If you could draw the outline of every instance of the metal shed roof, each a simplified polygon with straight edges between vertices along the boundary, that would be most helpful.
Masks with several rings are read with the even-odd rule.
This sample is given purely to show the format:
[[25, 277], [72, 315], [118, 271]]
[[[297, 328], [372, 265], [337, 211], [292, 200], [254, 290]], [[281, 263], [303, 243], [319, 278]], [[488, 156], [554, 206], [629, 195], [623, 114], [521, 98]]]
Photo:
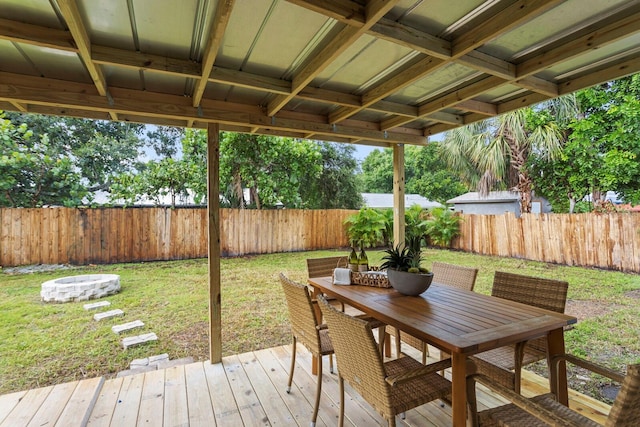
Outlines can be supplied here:
[[425, 144], [429, 135], [640, 71], [640, 2], [636, 0], [388, 0], [333, 0], [329, 1], [285, 0], [0, 0], [0, 109], [201, 128], [215, 121], [224, 130], [386, 146], [390, 143]]

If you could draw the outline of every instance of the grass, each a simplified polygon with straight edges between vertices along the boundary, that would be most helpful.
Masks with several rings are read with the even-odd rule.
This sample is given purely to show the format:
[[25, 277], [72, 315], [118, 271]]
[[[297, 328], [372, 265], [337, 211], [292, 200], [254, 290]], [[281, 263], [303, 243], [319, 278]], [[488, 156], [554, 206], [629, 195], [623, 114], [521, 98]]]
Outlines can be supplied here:
[[[180, 261], [93, 266], [64, 271], [24, 274], [0, 274], [0, 394], [101, 375], [110, 376], [128, 367], [131, 360], [167, 352], [172, 359], [189, 356], [197, 360], [208, 360], [208, 296], [206, 259]], [[600, 316], [589, 316], [566, 334], [567, 349], [623, 372], [624, 364], [640, 362], [640, 344], [637, 332], [640, 328], [640, 307], [633, 291], [640, 289], [640, 276], [618, 272], [555, 265], [537, 262], [431, 249], [425, 251], [426, 265], [435, 260], [480, 268], [475, 291], [489, 294], [495, 270], [567, 280], [570, 284], [568, 300], [581, 301], [588, 311], [591, 304], [607, 308]], [[287, 308], [276, 276], [282, 271], [294, 280], [306, 281], [306, 258], [337, 255], [347, 252], [317, 251], [223, 259], [221, 265], [222, 282], [223, 356], [290, 343]], [[107, 298], [113, 307], [125, 311], [125, 317], [94, 322], [93, 313], [83, 310], [83, 303], [47, 304], [41, 302], [39, 294], [41, 282], [63, 276], [90, 273], [112, 273], [120, 275], [122, 291]], [[159, 337], [158, 342], [123, 351], [119, 337], [111, 331], [111, 326], [137, 319], [143, 320], [146, 327], [127, 333], [123, 336], [154, 331]], [[369, 251], [371, 265], [380, 265], [381, 251]]]

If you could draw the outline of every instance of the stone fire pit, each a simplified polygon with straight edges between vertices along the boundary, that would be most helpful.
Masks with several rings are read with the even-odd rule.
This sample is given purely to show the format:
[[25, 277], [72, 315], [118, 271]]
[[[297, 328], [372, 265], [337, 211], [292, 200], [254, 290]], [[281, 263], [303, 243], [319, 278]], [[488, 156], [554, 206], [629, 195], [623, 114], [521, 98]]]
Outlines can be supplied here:
[[92, 274], [88, 275], [69, 276], [44, 282], [41, 286], [41, 299], [45, 302], [61, 302], [84, 301], [99, 298], [120, 292], [120, 279], [119, 275], [111, 274]]

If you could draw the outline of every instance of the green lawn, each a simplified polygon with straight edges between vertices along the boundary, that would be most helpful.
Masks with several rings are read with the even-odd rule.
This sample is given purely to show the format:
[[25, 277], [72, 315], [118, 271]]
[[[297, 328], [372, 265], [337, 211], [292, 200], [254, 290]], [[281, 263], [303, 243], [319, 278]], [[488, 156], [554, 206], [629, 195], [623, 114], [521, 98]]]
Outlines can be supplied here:
[[[206, 259], [85, 267], [66, 271], [24, 274], [0, 274], [0, 394], [99, 375], [110, 375], [127, 368], [130, 360], [167, 352], [171, 358], [190, 356], [197, 360], [208, 360], [208, 300]], [[639, 302], [640, 276], [606, 271], [438, 250], [425, 250], [426, 266], [432, 261], [442, 261], [480, 268], [476, 288], [478, 292], [489, 294], [494, 270], [569, 280], [569, 301], [582, 310], [587, 318], [566, 334], [568, 350], [622, 371], [625, 364], [640, 361], [640, 309]], [[319, 251], [255, 256], [222, 260], [223, 355], [276, 346], [289, 342], [288, 316], [277, 276], [281, 271], [297, 281], [306, 281], [306, 258], [342, 254], [347, 252]], [[93, 313], [83, 310], [83, 303], [45, 304], [40, 301], [40, 285], [44, 281], [69, 275], [113, 272], [121, 277], [122, 293], [108, 297], [112, 307], [125, 311], [125, 317], [94, 322]], [[152, 331], [160, 337], [156, 343], [127, 350], [120, 348], [120, 337], [111, 332], [111, 325], [141, 319], [146, 326], [123, 336]], [[380, 265], [381, 251], [369, 251], [371, 265]]]

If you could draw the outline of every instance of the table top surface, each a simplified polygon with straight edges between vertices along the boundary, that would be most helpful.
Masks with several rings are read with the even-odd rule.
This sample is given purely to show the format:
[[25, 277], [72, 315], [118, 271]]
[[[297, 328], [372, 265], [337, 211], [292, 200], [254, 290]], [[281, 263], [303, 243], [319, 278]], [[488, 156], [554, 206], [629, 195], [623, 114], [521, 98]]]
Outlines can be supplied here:
[[430, 288], [419, 296], [405, 296], [390, 288], [381, 288], [358, 285], [333, 285], [331, 277], [310, 278], [308, 283], [317, 288], [322, 292], [334, 297], [386, 323], [451, 353], [473, 354], [544, 335], [550, 331], [575, 323], [577, 319], [571, 316], [503, 299], [433, 283]]

